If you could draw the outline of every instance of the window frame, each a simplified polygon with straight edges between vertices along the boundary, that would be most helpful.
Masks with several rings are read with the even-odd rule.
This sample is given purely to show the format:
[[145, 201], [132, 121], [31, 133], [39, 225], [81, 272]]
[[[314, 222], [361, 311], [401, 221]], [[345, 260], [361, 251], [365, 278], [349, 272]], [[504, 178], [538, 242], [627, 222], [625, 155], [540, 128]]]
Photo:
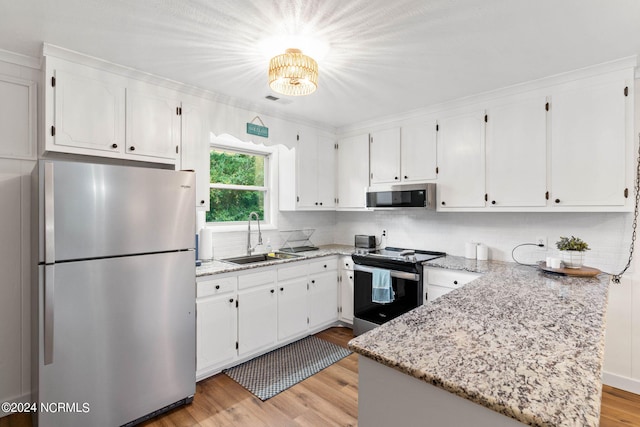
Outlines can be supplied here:
[[[231, 184], [220, 184], [212, 183], [209, 179], [209, 189], [223, 189], [243, 191], [264, 191], [264, 220], [260, 221], [262, 230], [277, 229], [275, 206], [277, 206], [277, 197], [275, 185], [277, 181], [275, 175], [277, 163], [277, 150], [273, 147], [263, 145], [259, 145], [251, 141], [246, 142], [237, 139], [229, 135], [224, 134], [217, 136], [211, 134], [211, 138], [209, 146], [209, 153], [214, 150], [223, 151], [231, 153], [244, 154], [264, 157], [264, 177], [265, 181], [263, 186], [250, 186]], [[213, 231], [237, 231], [246, 230], [247, 224], [247, 220], [243, 221], [213, 222], [206, 222], [206, 226], [212, 228]]]

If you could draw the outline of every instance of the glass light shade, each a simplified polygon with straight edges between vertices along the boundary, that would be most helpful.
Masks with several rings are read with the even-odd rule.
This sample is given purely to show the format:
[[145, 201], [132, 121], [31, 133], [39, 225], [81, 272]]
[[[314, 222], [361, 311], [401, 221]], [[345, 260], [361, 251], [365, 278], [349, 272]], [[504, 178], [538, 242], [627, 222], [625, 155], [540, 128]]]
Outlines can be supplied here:
[[278, 93], [293, 96], [301, 96], [311, 94], [317, 89], [318, 75], [318, 66], [316, 61], [312, 58], [303, 54], [299, 49], [287, 49], [285, 53], [274, 57], [270, 60], [269, 69], [269, 85], [271, 89]]

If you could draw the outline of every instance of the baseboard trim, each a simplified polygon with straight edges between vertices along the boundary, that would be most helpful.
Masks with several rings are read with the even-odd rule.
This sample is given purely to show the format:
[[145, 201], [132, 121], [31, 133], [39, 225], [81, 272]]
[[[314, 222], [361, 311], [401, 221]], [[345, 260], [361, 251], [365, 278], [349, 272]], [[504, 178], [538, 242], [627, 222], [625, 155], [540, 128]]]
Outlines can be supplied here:
[[[31, 394], [27, 394], [20, 396], [11, 399], [7, 399], [3, 401], [5, 402], [12, 403], [26, 403], [31, 402]], [[0, 411], [0, 418], [10, 415], [14, 414], [13, 413], [9, 412], [4, 412], [1, 408]]]
[[640, 380], [630, 378], [606, 372], [604, 372], [602, 380], [604, 384], [609, 386], [627, 391], [636, 394], [640, 394]]

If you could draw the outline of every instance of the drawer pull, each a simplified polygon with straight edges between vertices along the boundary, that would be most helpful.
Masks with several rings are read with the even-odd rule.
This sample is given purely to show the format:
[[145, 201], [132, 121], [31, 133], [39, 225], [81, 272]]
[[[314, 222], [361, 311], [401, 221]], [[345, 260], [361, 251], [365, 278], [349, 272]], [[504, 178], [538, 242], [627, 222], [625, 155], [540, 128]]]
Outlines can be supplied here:
[[217, 290], [221, 289], [220, 288], [220, 285], [216, 285], [215, 288]]
[[456, 285], [458, 284], [458, 281], [456, 280], [455, 279], [453, 283], [455, 284], [453, 285]]
[[233, 303], [234, 301], [234, 299], [232, 298], [228, 300], [230, 301], [228, 302]]

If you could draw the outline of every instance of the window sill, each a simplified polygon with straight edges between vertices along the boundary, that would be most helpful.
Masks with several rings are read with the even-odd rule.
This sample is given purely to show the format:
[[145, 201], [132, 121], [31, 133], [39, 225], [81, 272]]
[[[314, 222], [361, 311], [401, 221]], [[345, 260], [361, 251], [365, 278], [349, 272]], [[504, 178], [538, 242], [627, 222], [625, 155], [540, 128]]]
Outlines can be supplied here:
[[[214, 234], [219, 233], [232, 232], [247, 231], [247, 224], [219, 225], [212, 225], [210, 222], [205, 225], [206, 228], [211, 229]], [[272, 224], [267, 224], [263, 225], [261, 224], [260, 228], [262, 232], [266, 230], [268, 231], [277, 230], [277, 226]], [[253, 220], [252, 222], [251, 232], [255, 232], [258, 230], [257, 225]]]

